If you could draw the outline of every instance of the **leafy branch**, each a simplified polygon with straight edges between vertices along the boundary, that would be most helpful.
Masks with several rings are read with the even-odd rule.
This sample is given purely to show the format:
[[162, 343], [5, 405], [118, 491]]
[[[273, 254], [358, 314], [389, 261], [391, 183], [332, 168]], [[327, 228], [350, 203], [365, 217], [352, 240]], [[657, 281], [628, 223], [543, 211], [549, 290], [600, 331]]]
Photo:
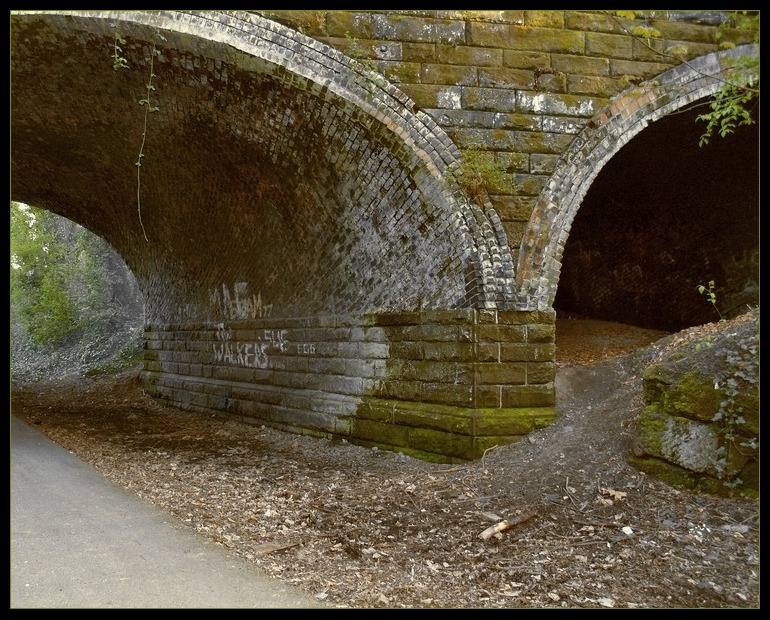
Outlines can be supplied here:
[[[707, 144], [715, 131], [722, 137], [733, 132], [737, 126], [753, 124], [755, 122], [751, 114], [750, 103], [759, 96], [759, 54], [755, 57], [739, 59], [732, 65], [729, 80], [712, 75], [705, 76], [722, 82], [722, 88], [711, 97], [710, 112], [699, 115], [696, 120], [707, 122], [707, 126], [699, 141], [700, 146]], [[620, 28], [656, 54], [666, 58], [670, 58], [687, 66], [698, 74], [705, 75], [692, 66], [684, 57], [687, 52], [686, 46], [680, 45], [673, 46], [666, 51], [657, 50], [651, 45], [650, 40], [659, 38], [663, 35], [649, 23], [654, 16], [637, 11], [615, 11], [606, 13]], [[716, 32], [715, 38], [721, 49], [730, 49], [734, 44], [723, 41], [725, 30], [729, 27], [750, 32], [754, 34], [754, 42], [758, 47], [760, 29], [759, 14], [751, 14], [747, 11], [734, 11], [732, 19], [722, 22]], [[627, 28], [618, 18], [635, 20], [640, 18], [644, 20], [644, 25]]]
[[114, 35], [113, 60], [113, 70], [117, 71], [121, 69], [128, 69], [129, 67], [128, 61], [121, 55], [123, 50], [121, 46], [126, 44], [126, 40], [122, 38], [116, 28]]
[[702, 146], [708, 143], [715, 131], [722, 137], [734, 132], [737, 126], [750, 125], [755, 122], [751, 114], [750, 103], [758, 96], [758, 89], [754, 89], [755, 79], [753, 75], [747, 74], [737, 75], [737, 83], [726, 83], [712, 98], [710, 104], [710, 112], [699, 115], [696, 119], [707, 122], [707, 128], [700, 138], [699, 145]]
[[720, 318], [720, 321], [724, 321], [724, 318], [718, 308], [716, 304], [715, 284], [714, 280], [710, 280], [708, 286], [702, 285], [702, 284], [697, 286], [698, 293], [706, 296], [708, 302], [712, 304]]

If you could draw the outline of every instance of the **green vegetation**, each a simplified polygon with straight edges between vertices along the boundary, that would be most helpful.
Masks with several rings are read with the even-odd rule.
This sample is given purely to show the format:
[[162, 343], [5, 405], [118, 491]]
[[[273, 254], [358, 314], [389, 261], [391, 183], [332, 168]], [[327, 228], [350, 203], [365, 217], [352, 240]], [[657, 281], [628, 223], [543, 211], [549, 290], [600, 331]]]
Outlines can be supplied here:
[[[154, 64], [155, 58], [161, 54], [157, 49], [154, 40], [152, 46], [148, 60], [149, 74], [146, 86], [146, 93], [145, 97], [139, 100], [139, 105], [144, 106], [144, 124], [142, 134], [142, 139], [137, 161], [135, 163], [137, 171], [137, 207], [139, 220], [145, 240], [149, 240], [142, 220], [141, 211], [141, 172], [142, 160], [145, 156], [145, 150], [147, 134], [149, 114], [159, 111], [159, 107], [152, 102], [152, 95], [155, 90], [153, 79], [157, 77], [154, 71]], [[156, 36], [165, 42], [165, 39], [156, 29]]]
[[[729, 77], [711, 98], [709, 105], [710, 111], [698, 116], [696, 120], [706, 122], [706, 128], [700, 138], [700, 146], [706, 145], [714, 134], [724, 137], [734, 132], [738, 126], [755, 124], [755, 107], [758, 108], [759, 93], [760, 58], [759, 51], [756, 56], [742, 57], [725, 69]], [[669, 57], [686, 64], [687, 47], [680, 44], [673, 45], [664, 52], [651, 48], [651, 40], [661, 38], [663, 34], [653, 26], [655, 21], [665, 21], [667, 11], [615, 11], [608, 14], [614, 19], [641, 21], [641, 24], [625, 27], [622, 23], [618, 22], [623, 30], [646, 44], [654, 52], [664, 57]], [[721, 50], [735, 47], [734, 43], [725, 40], [725, 36], [729, 30], [746, 32], [752, 35], [754, 43], [759, 50], [760, 36], [760, 18], [759, 11], [730, 11], [730, 17], [720, 24], [714, 37]]]
[[104, 375], [113, 375], [135, 367], [143, 362], [143, 350], [130, 344], [120, 350], [116, 356], [102, 363], [97, 364], [87, 369], [84, 374], [88, 377], [94, 377]]
[[[700, 140], [700, 146], [706, 145], [715, 132], [722, 137], [734, 132], [737, 126], [754, 124], [753, 105], [758, 105], [759, 91], [760, 58], [758, 53], [755, 57], [742, 57], [731, 68], [730, 79], [711, 99], [710, 112], [699, 115], [697, 119], [707, 123], [707, 127]], [[759, 47], [760, 27], [759, 12], [734, 11], [730, 21], [722, 23], [716, 34], [716, 39], [722, 49], [733, 48], [734, 44], [723, 41], [725, 31], [728, 27], [753, 33], [754, 43]]]
[[[144, 107], [144, 116], [142, 138], [137, 160], [135, 163], [137, 176], [137, 208], [139, 221], [145, 240], [149, 240], [143, 223], [141, 209], [141, 171], [142, 161], [145, 156], [145, 152], [149, 115], [161, 109], [153, 101], [152, 95], [156, 89], [153, 81], [157, 76], [154, 72], [154, 66], [155, 58], [160, 56], [160, 52], [157, 47], [153, 40], [149, 55], [146, 59], [148, 64], [148, 78], [145, 86], [146, 92], [144, 97], [138, 101], [139, 105]], [[110, 25], [114, 30], [114, 43], [111, 58], [113, 70], [118, 71], [129, 68], [128, 60], [123, 55], [123, 46], [126, 42], [119, 32], [117, 22]], [[166, 41], [165, 37], [156, 28], [155, 35], [159, 40]]]
[[728, 495], [734, 491], [738, 494], [750, 496], [758, 492], [759, 431], [759, 363], [758, 308], [750, 319], [730, 326], [726, 325], [698, 340], [683, 344], [676, 353], [666, 353], [643, 370], [645, 408], [637, 421], [637, 436], [630, 461], [641, 469], [672, 484]]
[[376, 62], [372, 59], [361, 45], [358, 39], [354, 37], [348, 32], [346, 32], [345, 37], [348, 43], [346, 51], [348, 56], [356, 60], [370, 72], [377, 72], [378, 68]]
[[126, 45], [126, 41], [117, 30], [117, 25], [112, 25], [116, 28], [114, 34], [114, 45], [112, 59], [113, 70], [118, 71], [122, 69], [127, 69], [129, 66], [128, 61], [122, 55], [122, 45]]
[[494, 152], [485, 151], [476, 145], [462, 150], [462, 162], [458, 173], [449, 173], [448, 180], [457, 183], [469, 197], [481, 205], [483, 201], [483, 197], [492, 193], [500, 193], [511, 194], [515, 192], [516, 186], [512, 176]]
[[141, 297], [126, 267], [108, 243], [87, 230], [46, 210], [11, 202], [10, 231], [10, 293], [12, 328], [13, 376], [23, 374], [38, 363], [34, 358], [62, 358], [72, 348], [74, 357], [67, 363], [83, 366], [106, 358], [130, 341], [132, 348], [137, 349], [143, 321]]
[[66, 232], [58, 228], [53, 215], [47, 212], [11, 203], [11, 251], [10, 296], [12, 307], [26, 333], [38, 344], [58, 344], [77, 328], [78, 311], [71, 292], [74, 273], [62, 240]]
[[705, 295], [709, 303], [711, 303], [719, 316], [721, 322], [724, 318], [716, 304], [715, 281], [711, 280], [708, 285], [708, 287], [702, 284], [697, 286], [697, 289], [700, 295]]

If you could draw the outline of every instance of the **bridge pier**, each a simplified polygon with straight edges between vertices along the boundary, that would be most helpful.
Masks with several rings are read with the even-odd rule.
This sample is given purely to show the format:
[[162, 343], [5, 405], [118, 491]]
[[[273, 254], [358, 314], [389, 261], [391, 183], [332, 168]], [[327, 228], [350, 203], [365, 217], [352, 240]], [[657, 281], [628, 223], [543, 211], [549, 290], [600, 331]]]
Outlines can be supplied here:
[[341, 438], [360, 445], [375, 445], [434, 461], [453, 462], [477, 459], [490, 447], [511, 442], [555, 420], [554, 311], [507, 311], [464, 309], [294, 318], [256, 318], [228, 322], [149, 326], [146, 332], [145, 367], [141, 377], [149, 393], [172, 406], [193, 411], [234, 414], [278, 429], [320, 437]]

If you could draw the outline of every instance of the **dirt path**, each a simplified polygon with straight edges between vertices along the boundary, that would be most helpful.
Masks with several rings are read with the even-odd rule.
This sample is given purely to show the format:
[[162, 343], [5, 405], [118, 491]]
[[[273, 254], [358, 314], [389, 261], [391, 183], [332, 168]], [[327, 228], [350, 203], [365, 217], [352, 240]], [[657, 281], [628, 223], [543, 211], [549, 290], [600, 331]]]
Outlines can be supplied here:
[[[97, 468], [106, 477], [140, 495], [237, 555], [334, 606], [362, 608], [759, 608], [758, 555], [758, 502], [715, 497], [674, 489], [630, 467], [625, 460], [634, 421], [642, 406], [640, 371], [657, 344], [617, 358], [605, 356], [630, 345], [624, 339], [603, 337], [618, 326], [596, 326], [604, 329], [565, 356], [564, 331], [557, 335], [557, 360], [562, 340], [557, 382], [559, 419], [552, 425], [512, 445], [496, 447], [478, 461], [456, 466], [430, 464], [392, 453], [279, 432], [240, 421], [165, 409], [144, 395], [133, 372], [116, 378], [14, 388], [11, 411]], [[511, 527], [484, 538], [484, 531], [505, 519]]]

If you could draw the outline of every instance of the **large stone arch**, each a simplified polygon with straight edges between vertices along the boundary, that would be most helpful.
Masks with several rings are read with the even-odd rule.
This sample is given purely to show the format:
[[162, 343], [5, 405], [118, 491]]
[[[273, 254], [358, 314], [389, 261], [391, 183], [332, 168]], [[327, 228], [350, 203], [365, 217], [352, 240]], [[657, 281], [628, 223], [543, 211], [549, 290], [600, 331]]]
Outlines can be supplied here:
[[[257, 296], [277, 314], [296, 316], [329, 313], [368, 313], [446, 308], [511, 308], [513, 265], [505, 233], [491, 205], [471, 202], [451, 179], [459, 173], [459, 152], [445, 133], [404, 94], [359, 62], [303, 34], [249, 12], [123, 11], [16, 11], [12, 17], [12, 198], [63, 214], [107, 239], [134, 270], [146, 296], [148, 322], [159, 324], [245, 318], [227, 304], [237, 295]], [[137, 203], [135, 166], [144, 115], [138, 100], [143, 98], [150, 50], [156, 48], [154, 92], [160, 110], [149, 116], [141, 175], [141, 204]], [[122, 51], [132, 69], [114, 72], [109, 63], [117, 31], [126, 41]]]
[[[148, 393], [180, 409], [240, 415], [286, 431], [337, 437], [443, 460], [478, 458], [488, 447], [513, 440], [553, 420], [553, 314], [514, 310], [513, 263], [504, 228], [488, 200], [470, 201], [460, 188], [460, 154], [446, 134], [406, 96], [365, 65], [295, 31], [246, 12], [94, 11], [12, 12], [12, 199], [61, 214], [102, 236], [121, 254], [135, 275], [145, 299], [144, 367], [140, 377]], [[112, 69], [116, 42], [130, 69]], [[156, 113], [147, 113], [148, 92]]]
[[[522, 203], [527, 208], [559, 156], [522, 240], [517, 274], [507, 239], [518, 238], [518, 215], [511, 210], [502, 224], [489, 199], [471, 200], [463, 193], [459, 151], [433, 118], [369, 67], [318, 41], [247, 11], [15, 11], [11, 13], [12, 199], [45, 208], [83, 225], [110, 242], [134, 272], [146, 301], [145, 352], [141, 379], [149, 394], [182, 409], [244, 416], [283, 430], [350, 440], [444, 460], [476, 459], [489, 447], [512, 441], [551, 422], [555, 415], [555, 294], [562, 252], [572, 219], [590, 182], [609, 157], [650, 121], [716, 90], [716, 76], [722, 55], [708, 56], [622, 95], [575, 137], [571, 118], [551, 144], [541, 145], [542, 108], [525, 110], [526, 133], [494, 127], [498, 114], [479, 116], [490, 141], [526, 138], [522, 153], [546, 155]], [[463, 33], [471, 44], [494, 30], [444, 22], [451, 30], [430, 34], [444, 47]], [[509, 112], [515, 90], [495, 87], [493, 106]], [[422, 40], [425, 24], [417, 19], [404, 38]], [[529, 72], [515, 72], [513, 83], [531, 90]], [[442, 105], [463, 106], [463, 91], [453, 91]], [[112, 70], [115, 52], [130, 68]], [[583, 42], [587, 36], [577, 29], [567, 41]], [[147, 95], [159, 110], [148, 114]], [[564, 98], [554, 93], [555, 109], [560, 109]]]
[[561, 266], [561, 258], [573, 220], [588, 189], [603, 167], [624, 145], [651, 123], [691, 103], [715, 94], [729, 77], [729, 71], [738, 57], [757, 54], [756, 46], [746, 45], [726, 51], [709, 54], [678, 66], [645, 83], [624, 92], [593, 118], [562, 155], [554, 172], [540, 195], [522, 239], [516, 279], [523, 305], [530, 309], [553, 308]]

